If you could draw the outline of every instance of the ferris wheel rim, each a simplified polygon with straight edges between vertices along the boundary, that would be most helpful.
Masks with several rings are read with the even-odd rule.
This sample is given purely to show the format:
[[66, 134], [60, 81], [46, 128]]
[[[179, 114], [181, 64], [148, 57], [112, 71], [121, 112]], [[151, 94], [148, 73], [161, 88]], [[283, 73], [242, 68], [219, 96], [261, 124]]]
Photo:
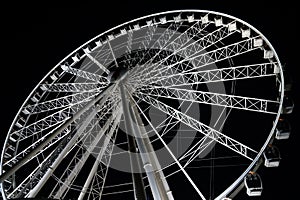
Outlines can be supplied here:
[[[31, 92], [26, 99], [20, 108], [15, 117], [9, 129], [9, 132], [13, 126], [21, 112], [26, 103], [32, 95], [44, 80], [58, 67], [62, 64], [75, 53], [82, 48], [88, 44], [92, 42], [101, 36], [106, 34], [112, 31], [132, 23], [151, 17], [181, 12], [193, 12], [206, 13], [210, 13], [227, 17], [234, 19], [246, 25], [260, 35], [263, 39], [268, 45], [274, 53], [274, 55], [280, 67], [281, 85], [281, 90], [283, 91], [284, 87], [284, 80], [283, 76], [282, 67], [280, 60], [274, 48], [267, 38], [259, 31], [256, 28], [240, 19], [233, 16], [218, 12], [206, 10], [198, 10], [190, 9], [192, 10], [186, 9], [188, 10], [175, 10], [157, 13], [137, 18], [114, 27], [96, 36], [77, 48], [69, 54], [64, 58], [47, 73]], [[280, 102], [275, 122], [269, 134], [267, 139], [257, 155], [251, 164], [240, 177], [241, 178], [237, 180], [221, 194], [216, 199], [224, 197], [237, 186], [238, 183], [242, 181], [242, 179], [251, 169], [259, 159], [261, 157], [264, 150], [268, 144], [274, 132], [278, 120], [280, 115], [280, 111], [282, 108], [283, 92], [281, 92]], [[2, 151], [1, 158], [1, 164], [3, 161], [4, 151]], [[9, 134], [6, 138], [4, 144], [6, 144], [8, 140]], [[2, 165], [0, 165], [0, 174], [2, 174]], [[4, 195], [3, 187], [1, 187], [2, 192]]]

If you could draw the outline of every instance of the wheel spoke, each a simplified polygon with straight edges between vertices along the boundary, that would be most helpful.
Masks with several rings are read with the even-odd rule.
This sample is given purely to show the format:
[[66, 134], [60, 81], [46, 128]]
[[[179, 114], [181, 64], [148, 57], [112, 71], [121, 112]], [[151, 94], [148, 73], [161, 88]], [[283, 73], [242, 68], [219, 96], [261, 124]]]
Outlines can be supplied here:
[[71, 118], [72, 115], [77, 111], [75, 108], [67, 107], [43, 118], [30, 124], [25, 126], [18, 130], [11, 133], [10, 137], [20, 140], [24, 139], [32, 135], [32, 134], [36, 134], [54, 127], [60, 124], [61, 124]]
[[162, 111], [170, 115], [184, 123], [190, 127], [198, 131], [203, 134], [203, 135], [212, 139], [226, 147], [251, 160], [253, 160], [257, 152], [249, 147], [233, 139], [214, 129], [202, 123], [171, 107], [149, 96], [148, 96], [141, 94], [135, 94], [136, 97], [140, 98], [144, 101], [148, 103]]
[[[203, 53], [204, 53], [207, 48], [224, 39], [234, 33], [236, 31], [229, 31], [227, 26], [223, 26], [220, 28], [212, 32], [204, 33], [205, 29], [208, 25], [209, 24], [205, 24], [198, 32], [197, 34], [203, 36], [199, 39], [194, 41], [192, 39], [194, 38], [188, 38], [186, 42], [184, 43], [177, 43], [176, 44], [177, 40], [173, 40], [175, 41], [169, 43], [168, 47], [171, 47], [170, 51], [172, 52], [171, 54], [165, 57], [158, 62], [151, 66], [151, 70], [154, 71], [158, 70], [160, 67], [160, 65], [167, 61], [173, 56], [178, 55], [183, 56], [185, 61], [188, 58], [192, 58]], [[143, 79], [148, 74], [144, 74], [139, 78]], [[147, 64], [146, 67], [147, 69]]]
[[110, 63], [114, 61], [113, 57], [111, 53], [111, 51], [107, 42], [106, 42], [102, 44], [102, 48], [100, 50], [96, 49], [90, 53], [93, 57], [99, 61], [104, 67], [110, 65]]
[[[78, 200], [82, 200], [88, 191], [88, 186], [92, 187], [90, 191], [93, 191], [93, 185], [97, 185], [101, 187], [96, 188], [97, 191], [96, 196], [93, 192], [89, 192], [89, 198], [91, 194], [92, 199], [101, 198], [108, 170], [108, 168], [113, 150], [115, 140], [116, 136], [116, 132], [118, 128], [121, 118], [122, 113], [123, 112], [119, 111], [118, 115], [117, 115], [109, 132], [105, 137], [103, 144], [101, 148], [100, 152], [99, 152], [87, 179], [82, 189], [79, 198], [78, 196]], [[103, 174], [101, 176], [97, 176], [98, 166], [101, 166], [100, 172]], [[104, 162], [104, 165], [100, 164]]]
[[[171, 64], [164, 66], [160, 66], [158, 70], [155, 71], [155, 74], [146, 74], [146, 76], [143, 76], [138, 83], [142, 83], [147, 84], [152, 83], [153, 80], [158, 77], [164, 76], [165, 73], [171, 70], [173, 71], [173, 70], [177, 71], [176, 68], [180, 68], [181, 73], [184, 73], [199, 69], [210, 64], [218, 62], [232, 57], [240, 55], [247, 52], [252, 51], [259, 48], [260, 47], [255, 47], [253, 44], [253, 40], [258, 38], [258, 36], [256, 37], [250, 38], [239, 42], [222, 47], [202, 54], [189, 57], [187, 57], [172, 64]], [[189, 64], [190, 64], [195, 67], [191, 69], [189, 69]], [[174, 72], [170, 73], [174, 75]], [[173, 67], [177, 66], [175, 69]]]
[[105, 87], [99, 87], [99, 84], [95, 83], [90, 83], [84, 82], [82, 83], [63, 83], [45, 84], [41, 84], [40, 87], [43, 90], [49, 92], [73, 92], [71, 93], [80, 92], [89, 92], [102, 89]]
[[[142, 112], [141, 113], [143, 114], [147, 121], [150, 125], [155, 133], [169, 153], [173, 159], [185, 176], [196, 191], [201, 198], [201, 199], [205, 200], [206, 199], [202, 193], [198, 188], [197, 186], [193, 181], [186, 171], [180, 163], [173, 153], [162, 138], [161, 137], [160, 135], [144, 113]], [[134, 101], [137, 108], [141, 111], [142, 111], [136, 102], [135, 102], [133, 98], [132, 97], [132, 101]]]
[[95, 73], [93, 73], [86, 71], [78, 69], [65, 65], [61, 65], [61, 68], [66, 72], [82, 78], [84, 78], [88, 80], [93, 81], [100, 84], [107, 85], [109, 83], [106, 77], [104, 77]]
[[6, 172], [1, 174], [0, 178], [0, 182], [2, 182], [10, 176], [21, 167], [22, 167], [24, 163], [28, 162], [30, 160], [42, 149], [58, 135], [65, 129], [74, 122], [79, 119], [82, 115], [83, 114], [92, 107], [94, 106], [95, 102], [99, 101], [101, 98], [101, 100], [105, 100], [108, 96], [106, 93], [114, 91], [116, 86], [117, 85], [113, 84], [108, 87], [105, 92], [103, 92], [94, 99], [94, 101], [91, 101], [80, 110], [67, 120], [53, 132], [51, 132], [47, 138], [43, 137], [41, 138], [42, 140], [36, 147], [29, 152], [27, 151], [25, 156], [24, 156], [19, 160], [10, 168]]
[[86, 50], [84, 51], [86, 56], [94, 63], [103, 71], [108, 74], [111, 72], [103, 65], [95, 58], [92, 56], [88, 50]]
[[[79, 156], [76, 160], [75, 158], [69, 163], [75, 166], [73, 167], [67, 168], [65, 172], [61, 176], [66, 178], [60, 178], [60, 180], [64, 180], [62, 184], [58, 183], [56, 185], [53, 189], [50, 196], [57, 199], [64, 198], [73, 182], [82, 168], [84, 164], [90, 155], [94, 150], [94, 149], [100, 141], [106, 131], [108, 131], [109, 127], [114, 120], [117, 124], [119, 122], [117, 121], [120, 117], [120, 110], [119, 108], [119, 112], [115, 112], [115, 114], [110, 117], [105, 124], [96, 135], [95, 137], [91, 135], [89, 135], [93, 137], [93, 140], [91, 144], [87, 146], [85, 141], [81, 146], [82, 147], [78, 149]], [[80, 152], [79, 151], [83, 151], [84, 152], [82, 156], [80, 156]], [[98, 161], [94, 162], [98, 164]]]
[[144, 95], [148, 94], [152, 96], [169, 98], [179, 100], [189, 101], [197, 103], [201, 103], [220, 106], [250, 111], [253, 111], [267, 113], [275, 114], [277, 113], [270, 108], [276, 108], [279, 106], [279, 102], [270, 100], [254, 98], [240, 96], [223, 94], [216, 93], [182, 89], [176, 88], [169, 88], [165, 89], [161, 86], [152, 86], [145, 90], [139, 90], [139, 92], [144, 94]]
[[[95, 116], [96, 115], [96, 111], [92, 111], [87, 117], [86, 119], [70, 140], [67, 143], [66, 140], [60, 144], [56, 150], [49, 159], [48, 163], [47, 164], [52, 162], [51, 166], [46, 167], [49, 169], [43, 174], [42, 173], [42, 177], [37, 185], [33, 188], [30, 191], [26, 196], [29, 197], [35, 197], [42, 187], [46, 182], [64, 158], [75, 143], [76, 141], [87, 127], [87, 126], [90, 122]], [[64, 142], [66, 142], [65, 146], [63, 147], [62, 147]], [[41, 168], [45, 167], [46, 166], [42, 166]], [[30, 180], [33, 181], [35, 180]]]
[[[153, 43], [151, 47], [149, 48], [147, 52], [142, 55], [138, 62], [138, 65], [142, 64], [141, 62], [146, 58], [150, 55], [150, 59], [146, 61], [147, 62], [143, 65], [146, 65], [150, 63], [158, 56], [160, 52], [167, 48], [166, 46], [169, 45], [169, 42], [176, 32], [180, 27], [181, 23], [178, 23], [174, 24], [170, 24], [159, 36]], [[143, 67], [142, 72], [140, 69], [142, 68], [137, 67], [135, 71], [135, 72], [132, 73], [132, 76], [143, 74], [145, 69]], [[151, 49], [159, 49], [159, 52], [157, 53], [153, 56], [150, 50]], [[149, 45], [151, 40], [149, 40], [148, 38], [148, 45]], [[152, 39], [153, 35], [152, 35], [151, 39]]]
[[66, 107], [79, 106], [80, 108], [79, 104], [82, 104], [88, 102], [102, 91], [96, 90], [88, 92], [74, 94], [56, 98], [57, 99], [53, 99], [37, 103], [33, 105], [28, 105], [23, 109], [23, 113], [30, 114], [36, 114], [44, 112], [48, 112], [48, 111], [60, 109]]
[[[17, 198], [22, 196], [32, 181], [36, 179], [41, 172], [41, 166], [43, 166], [48, 160], [54, 152], [56, 150], [53, 150], [32, 172], [30, 175], [29, 175], [17, 186], [15, 188], [12, 192], [7, 195], [8, 198]], [[70, 129], [66, 129], [63, 133], [56, 138], [55, 137], [55, 141], [54, 141], [37, 154], [36, 155], [37, 157], [40, 153], [41, 155], [45, 149], [46, 150], [56, 143], [60, 142], [66, 135], [70, 133]]]
[[[180, 26], [179, 25], [178, 27], [176, 23], [175, 31], [171, 29], [171, 30], [167, 29], [165, 33], [169, 36], [167, 38], [163, 37], [158, 38], [156, 42], [154, 44], [155, 49], [159, 49], [159, 51], [147, 61], [144, 65], [143, 70], [141, 70], [137, 73], [132, 75], [132, 79], [137, 79], [143, 78], [144, 74], [149, 74], [157, 69], [157, 68], [162, 62], [167, 61], [167, 59], [179, 52], [184, 51], [187, 47], [186, 45], [192, 40], [195, 35], [202, 36], [206, 34], [205, 28], [208, 27], [208, 24], [202, 24], [198, 21], [195, 23], [182, 33], [177, 36], [176, 38], [171, 41], [168, 41], [176, 34], [176, 30], [178, 30]], [[150, 68], [150, 71], [148, 68], [152, 63], [154, 60], [160, 58], [162, 52], [164, 51], [169, 51], [173, 52], [170, 55], [164, 56], [160, 59], [158, 63], [154, 64], [154, 66]], [[191, 38], [190, 33], [194, 34]], [[191, 45], [195, 43], [194, 41]]]
[[178, 86], [191, 85], [208, 83], [228, 81], [235, 80], [243, 79], [260, 78], [277, 75], [276, 69], [279, 63], [273, 62], [271, 63], [266, 63], [251, 65], [239, 66], [224, 68], [207, 70], [191, 72], [182, 72], [174, 71], [171, 69], [158, 76], [154, 78], [147, 84], [144, 84], [147, 82], [140, 82], [139, 85], [144, 86], [151, 84], [159, 84], [165, 87]]

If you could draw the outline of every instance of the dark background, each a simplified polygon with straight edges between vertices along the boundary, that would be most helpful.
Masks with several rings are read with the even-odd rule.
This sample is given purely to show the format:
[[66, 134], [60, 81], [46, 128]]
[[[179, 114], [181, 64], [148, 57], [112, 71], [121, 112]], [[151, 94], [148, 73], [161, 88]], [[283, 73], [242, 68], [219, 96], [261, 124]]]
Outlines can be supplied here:
[[[0, 69], [1, 111], [0, 147], [1, 147], [15, 115], [27, 96], [49, 70], [73, 50], [88, 40], [110, 28], [135, 18], [158, 12], [179, 9], [201, 9], [221, 12], [235, 16], [249, 23], [255, 27], [267, 37], [277, 52], [283, 64], [293, 77], [294, 85], [292, 94], [296, 104], [293, 115], [289, 116], [293, 129], [289, 140], [280, 141], [279, 147], [281, 152], [282, 158], [279, 168], [264, 168], [260, 170], [264, 186], [263, 196], [252, 199], [295, 199], [298, 193], [296, 184], [298, 184], [299, 174], [297, 165], [299, 156], [298, 134], [299, 130], [298, 120], [299, 114], [299, 83], [298, 79], [299, 67], [297, 46], [299, 42], [299, 19], [297, 6], [293, 3], [286, 1], [277, 2], [255, 1], [237, 1], [240, 3], [234, 3], [230, 1], [189, 1], [185, 0], [179, 1], [142, 1], [138, 2], [128, 1], [111, 1], [107, 0], [99, 3], [89, 4], [76, 4], [68, 6], [45, 6], [12, 4], [1, 7], [0, 18], [0, 29], [1, 35], [0, 39], [1, 59]], [[246, 199], [245, 195], [240, 195], [235, 199]]]

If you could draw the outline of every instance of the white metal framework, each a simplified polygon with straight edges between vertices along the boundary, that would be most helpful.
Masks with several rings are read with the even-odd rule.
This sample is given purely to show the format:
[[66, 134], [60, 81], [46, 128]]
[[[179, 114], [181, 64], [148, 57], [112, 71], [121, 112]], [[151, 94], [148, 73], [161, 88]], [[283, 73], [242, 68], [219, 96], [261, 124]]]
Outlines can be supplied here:
[[[9, 130], [1, 156], [0, 175], [1, 191], [4, 199], [25, 198], [41, 196], [57, 199], [133, 199], [146, 200], [150, 196], [156, 200], [165, 199], [203, 199], [225, 199], [241, 184], [248, 173], [256, 165], [274, 134], [281, 110], [284, 88], [283, 72], [278, 56], [270, 43], [258, 30], [240, 19], [221, 13], [201, 10], [180, 10], [154, 14], [127, 22], [111, 29], [90, 40], [71, 53], [51, 70], [34, 89], [20, 108]], [[178, 183], [184, 188], [190, 187], [192, 192], [183, 194], [178, 187]]]

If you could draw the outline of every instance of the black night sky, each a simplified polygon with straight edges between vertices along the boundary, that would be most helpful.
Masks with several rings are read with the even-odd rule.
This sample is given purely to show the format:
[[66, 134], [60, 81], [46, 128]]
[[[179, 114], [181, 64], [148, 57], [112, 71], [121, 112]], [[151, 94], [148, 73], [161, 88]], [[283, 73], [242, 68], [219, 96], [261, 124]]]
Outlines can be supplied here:
[[[1, 99], [1, 114], [0, 147], [2, 147], [4, 139], [17, 111], [30, 92], [49, 70], [72, 51], [88, 40], [110, 28], [130, 20], [150, 14], [169, 10], [186, 9], [198, 9], [222, 12], [239, 18], [254, 26], [267, 37], [277, 52], [282, 63], [293, 77], [294, 84], [292, 94], [296, 105], [293, 113], [289, 118], [292, 125], [292, 132], [289, 140], [280, 141], [279, 146], [282, 158], [279, 168], [265, 168], [260, 171], [264, 186], [263, 196], [254, 199], [294, 199], [298, 192], [297, 187], [299, 175], [297, 165], [299, 156], [298, 133], [300, 132], [298, 123], [299, 115], [299, 85], [298, 73], [300, 73], [298, 60], [299, 26], [299, 19], [295, 3], [290, 3], [286, 1], [272, 1], [268, 3], [264, 1], [238, 1], [234, 3], [230, 1], [192, 1], [186, 0], [180, 1], [176, 0], [172, 1], [112, 1], [106, 0], [99, 3], [81, 4], [74, 3], [68, 6], [56, 6], [16, 5], [1, 5], [0, 20], [1, 35], [0, 39], [1, 57], [1, 77], [0, 81]], [[235, 199], [247, 199], [246, 195], [240, 195]]]

